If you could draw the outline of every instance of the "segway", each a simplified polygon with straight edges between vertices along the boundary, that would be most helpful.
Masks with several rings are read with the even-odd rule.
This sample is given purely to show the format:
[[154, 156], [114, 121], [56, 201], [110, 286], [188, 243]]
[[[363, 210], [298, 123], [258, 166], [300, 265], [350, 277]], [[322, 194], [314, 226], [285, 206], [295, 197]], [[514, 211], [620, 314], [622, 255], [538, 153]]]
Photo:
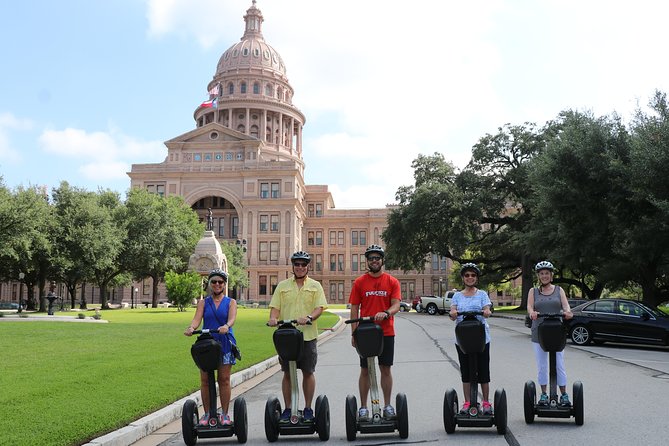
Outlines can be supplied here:
[[207, 426], [199, 425], [198, 404], [190, 398], [184, 404], [182, 411], [182, 433], [185, 444], [189, 446], [195, 445], [198, 438], [207, 438], [230, 437], [236, 434], [238, 443], [247, 443], [248, 427], [246, 403], [244, 397], [239, 397], [234, 400], [234, 422], [229, 425], [222, 425], [217, 417], [217, 394], [215, 373], [220, 365], [221, 345], [210, 333], [218, 333], [217, 329], [212, 330], [205, 329], [193, 331], [194, 334], [201, 334], [191, 348], [191, 354], [196, 365], [208, 375], [210, 408], [206, 409], [210, 415]]
[[557, 388], [556, 353], [562, 351], [566, 345], [566, 332], [562, 322], [562, 315], [558, 313], [547, 313], [537, 315], [544, 320], [538, 326], [538, 334], [539, 342], [543, 350], [549, 353], [549, 401], [547, 405], [538, 405], [536, 398], [536, 387], [533, 381], [526, 381], [524, 388], [524, 415], [526, 424], [533, 424], [535, 416], [551, 418], [567, 418], [574, 417], [576, 425], [583, 425], [584, 419], [583, 386], [581, 382], [577, 381], [573, 383], [573, 402], [571, 406], [560, 406]]
[[303, 411], [297, 409], [300, 399], [297, 371], [297, 361], [301, 358], [303, 347], [303, 333], [296, 328], [297, 320], [278, 320], [278, 326], [273, 335], [273, 341], [278, 355], [285, 360], [289, 361], [289, 373], [291, 385], [291, 399], [292, 403], [290, 420], [281, 422], [280, 417], [282, 411], [281, 404], [277, 396], [268, 398], [265, 408], [265, 432], [268, 442], [275, 442], [280, 435], [308, 435], [317, 432], [321, 441], [328, 441], [330, 434], [330, 418], [329, 403], [326, 395], [319, 395], [316, 400], [314, 410], [314, 420], [303, 420]]
[[484, 313], [479, 311], [473, 312], [463, 312], [459, 313], [464, 319], [456, 325], [455, 332], [459, 347], [465, 353], [469, 355], [470, 382], [470, 406], [466, 413], [460, 413], [457, 392], [452, 388], [447, 389], [444, 396], [443, 413], [443, 422], [446, 433], [450, 434], [455, 432], [456, 426], [465, 427], [491, 427], [495, 424], [498, 434], [503, 435], [507, 430], [507, 402], [505, 389], [496, 389], [494, 396], [494, 414], [483, 414], [478, 399], [478, 361], [476, 353], [483, 352], [486, 344], [485, 325], [475, 317]]
[[381, 327], [374, 323], [374, 317], [363, 317], [345, 321], [346, 324], [360, 323], [353, 334], [358, 354], [367, 360], [370, 385], [371, 409], [370, 417], [366, 419], [358, 419], [358, 413], [357, 400], [355, 396], [349, 394], [346, 398], [345, 416], [346, 422], [346, 433], [348, 441], [354, 441], [358, 432], [363, 434], [370, 433], [382, 433], [399, 431], [400, 438], [407, 439], [409, 430], [407, 399], [405, 393], [397, 393], [396, 398], [396, 416], [389, 418], [384, 417], [380, 403], [379, 387], [377, 381], [376, 363], [375, 358], [383, 352], [383, 332]]

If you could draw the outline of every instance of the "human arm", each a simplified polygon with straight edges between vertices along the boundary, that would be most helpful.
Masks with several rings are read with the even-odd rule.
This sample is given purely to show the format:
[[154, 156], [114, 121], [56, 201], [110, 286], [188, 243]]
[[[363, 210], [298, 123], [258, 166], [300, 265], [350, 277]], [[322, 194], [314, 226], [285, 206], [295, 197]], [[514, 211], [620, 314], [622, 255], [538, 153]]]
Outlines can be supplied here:
[[565, 293], [563, 289], [560, 286], [559, 290], [560, 292], [561, 308], [562, 306], [563, 315], [565, 319], [569, 319], [573, 318], [573, 314], [572, 312]]
[[280, 315], [280, 309], [279, 309], [275, 307], [271, 307], [270, 312], [269, 320], [268, 321], [268, 325], [273, 327], [277, 325], [277, 320], [279, 319]]
[[237, 302], [231, 298], [228, 310], [228, 318], [226, 323], [218, 328], [219, 333], [228, 333], [234, 324], [236, 320], [237, 308]]
[[184, 335], [188, 336], [192, 336], [193, 331], [197, 329], [202, 321], [204, 310], [204, 299], [198, 300], [195, 314], [190, 324], [185, 331]]
[[530, 317], [530, 319], [535, 320], [537, 319], [538, 315], [534, 308], [534, 290], [533, 288], [528, 291], [527, 304], [527, 310]]
[[[354, 319], [358, 319], [359, 317], [359, 309], [360, 309], [358, 304], [351, 304], [350, 307], [350, 312], [349, 319], [353, 320]], [[359, 324], [357, 323], [352, 323], [350, 324], [351, 328], [351, 336], [352, 334], [351, 341], [352, 344], [355, 348], [355, 341], [353, 335]]]

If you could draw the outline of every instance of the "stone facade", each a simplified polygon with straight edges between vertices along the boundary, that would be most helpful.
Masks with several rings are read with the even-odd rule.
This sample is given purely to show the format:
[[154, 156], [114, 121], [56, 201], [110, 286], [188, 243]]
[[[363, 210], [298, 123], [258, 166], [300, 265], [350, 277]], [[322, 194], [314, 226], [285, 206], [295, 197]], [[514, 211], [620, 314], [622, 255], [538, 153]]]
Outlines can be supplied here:
[[[162, 163], [133, 165], [129, 174], [132, 188], [145, 188], [162, 195], [181, 195], [205, 222], [209, 207], [213, 213], [213, 232], [220, 241], [245, 242], [247, 267], [250, 285], [238, 298], [254, 302], [268, 302], [277, 283], [291, 274], [290, 257], [295, 250], [307, 250], [312, 256], [310, 276], [320, 281], [330, 303], [346, 303], [354, 279], [365, 271], [364, 250], [371, 243], [383, 244], [381, 237], [389, 208], [357, 210], [337, 209], [327, 185], [305, 185], [302, 136], [306, 118], [292, 102], [294, 91], [287, 78], [285, 65], [279, 53], [265, 41], [261, 31], [263, 16], [254, 1], [244, 17], [245, 29], [242, 39], [225, 51], [218, 62], [214, 76], [207, 86], [211, 97], [194, 111], [196, 129], [166, 141], [167, 155]], [[414, 295], [437, 294], [441, 277], [444, 293], [448, 288], [447, 277], [448, 265], [445, 259], [435, 258], [426, 263], [425, 272], [391, 272], [401, 281], [404, 300], [410, 300]]]

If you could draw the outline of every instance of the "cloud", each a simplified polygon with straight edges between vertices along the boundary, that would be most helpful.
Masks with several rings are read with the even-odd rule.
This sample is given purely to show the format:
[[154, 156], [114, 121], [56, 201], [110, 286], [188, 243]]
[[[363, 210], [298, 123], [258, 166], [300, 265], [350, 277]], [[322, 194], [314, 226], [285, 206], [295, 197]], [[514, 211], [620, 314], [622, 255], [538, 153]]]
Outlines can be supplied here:
[[81, 129], [67, 128], [62, 130], [45, 130], [39, 138], [39, 143], [43, 151], [63, 157], [73, 158], [81, 163], [77, 168], [86, 179], [95, 180], [118, 180], [127, 179], [126, 172], [129, 172], [131, 163], [152, 162], [164, 158], [166, 149], [161, 141], [140, 141], [134, 138], [123, 134], [115, 129], [108, 132], [88, 132]]
[[21, 131], [30, 130], [33, 125], [31, 120], [16, 118], [12, 113], [0, 113], [0, 159], [3, 163], [12, 164], [19, 162], [21, 159], [21, 155], [19, 151], [15, 149], [11, 141], [10, 132], [15, 131]]

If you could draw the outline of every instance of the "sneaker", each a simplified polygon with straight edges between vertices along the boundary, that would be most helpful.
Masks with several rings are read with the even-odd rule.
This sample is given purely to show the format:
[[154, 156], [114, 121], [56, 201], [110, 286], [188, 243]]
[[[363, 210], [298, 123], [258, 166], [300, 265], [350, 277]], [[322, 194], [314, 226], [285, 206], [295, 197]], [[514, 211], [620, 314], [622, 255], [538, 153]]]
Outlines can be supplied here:
[[226, 414], [219, 414], [219, 421], [221, 425], [231, 425], [232, 423], [228, 415]]
[[204, 413], [202, 417], [200, 419], [198, 423], [201, 426], [208, 426], [209, 420], [209, 415], [208, 413]]
[[548, 396], [546, 393], [542, 393], [538, 402], [538, 404], [544, 406], [544, 405], [548, 405], [549, 401]]
[[305, 407], [303, 411], [303, 420], [306, 421], [313, 421], [314, 417], [313, 409]]
[[465, 402], [463, 405], [461, 411], [460, 409], [460, 413], [464, 414], [468, 413], [468, 411], [470, 407], [470, 402]]
[[386, 405], [383, 410], [383, 414], [384, 418], [392, 418], [396, 416], [395, 409], [390, 405]]
[[482, 411], [483, 415], [492, 415], [493, 412], [492, 407], [492, 406], [489, 401], [483, 401], [482, 406]]
[[571, 406], [571, 402], [570, 401], [567, 393], [563, 393], [560, 397], [559, 404], [562, 406]]
[[365, 407], [360, 407], [358, 414], [358, 418], [362, 420], [365, 420], [369, 418], [369, 412], [367, 408]]
[[282, 413], [280, 416], [280, 421], [289, 421], [291, 417], [291, 408], [286, 408]]

